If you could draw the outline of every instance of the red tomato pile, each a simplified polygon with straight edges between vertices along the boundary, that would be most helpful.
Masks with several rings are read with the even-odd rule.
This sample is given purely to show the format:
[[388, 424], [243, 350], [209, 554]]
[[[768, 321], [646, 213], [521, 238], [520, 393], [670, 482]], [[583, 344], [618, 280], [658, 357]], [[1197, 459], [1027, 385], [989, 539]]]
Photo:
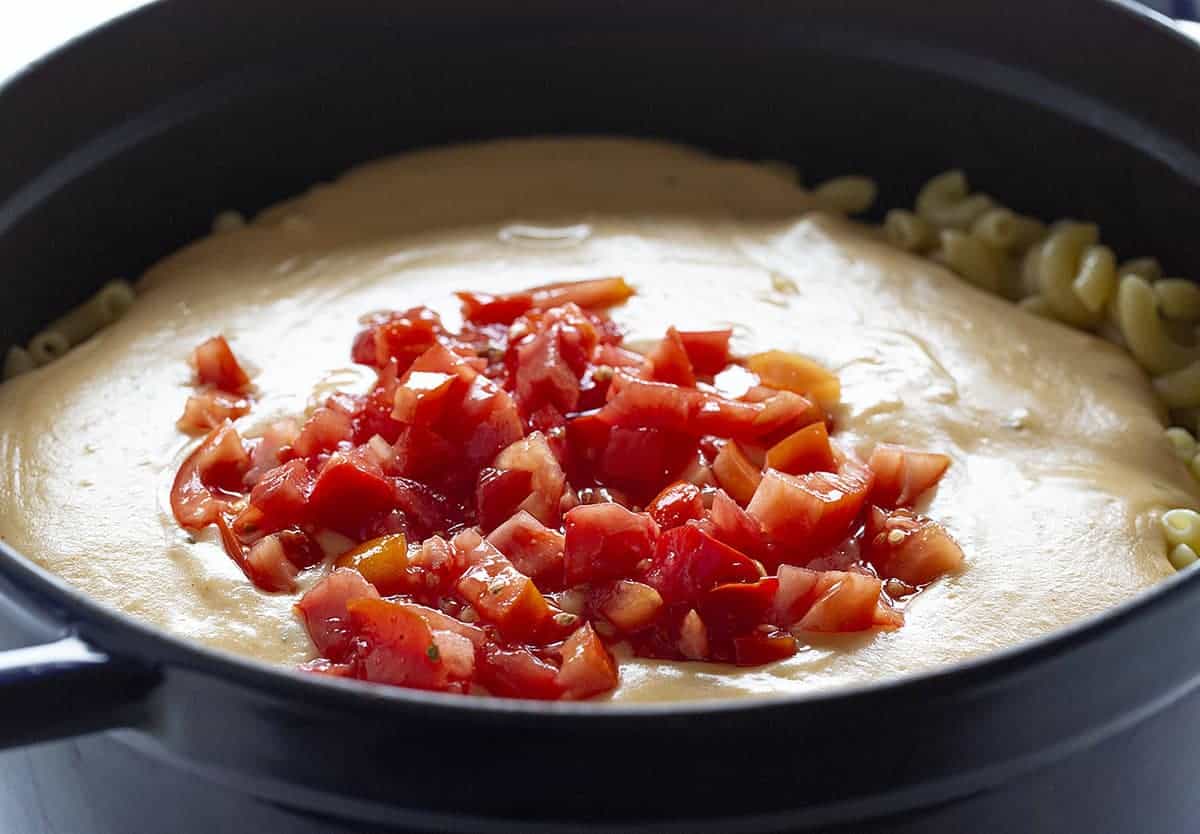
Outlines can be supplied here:
[[[684, 332], [673, 328], [644, 356], [621, 347], [621, 332], [601, 311], [625, 300], [632, 292], [622, 278], [605, 278], [503, 295], [460, 294], [466, 324], [455, 334], [426, 308], [376, 315], [353, 342], [353, 360], [378, 369], [377, 382], [367, 395], [334, 394], [302, 423], [280, 421], [259, 438], [241, 438], [230, 420], [248, 412], [254, 395], [249, 379], [221, 336], [199, 346], [192, 359], [202, 388], [189, 400], [180, 427], [206, 436], [178, 471], [171, 498], [176, 519], [189, 530], [216, 524], [226, 550], [254, 584], [265, 591], [294, 592], [301, 570], [325, 572], [296, 605], [321, 657], [306, 666], [313, 671], [423, 689], [545, 699], [581, 699], [610, 691], [619, 677], [609, 646], [625, 641], [637, 656], [757, 665], [787, 657], [798, 649], [794, 633], [895, 629], [903, 623], [899, 602], [962, 563], [962, 551], [938, 524], [907, 509], [942, 477], [948, 458], [881, 444], [864, 464], [830, 441], [831, 411], [841, 395], [837, 378], [808, 359], [776, 350], [735, 361], [729, 354], [730, 331]], [[735, 397], [717, 385], [731, 367], [744, 384]]]

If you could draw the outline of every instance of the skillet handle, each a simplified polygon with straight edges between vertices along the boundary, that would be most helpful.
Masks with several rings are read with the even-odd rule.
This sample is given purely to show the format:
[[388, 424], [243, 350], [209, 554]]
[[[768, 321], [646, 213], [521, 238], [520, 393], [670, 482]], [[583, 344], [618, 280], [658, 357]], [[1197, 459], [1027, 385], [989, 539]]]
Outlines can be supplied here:
[[50, 643], [0, 652], [0, 749], [108, 729], [136, 725], [146, 716], [150, 695], [160, 680], [159, 672], [142, 665], [114, 658], [93, 648], [76, 636], [69, 635]]

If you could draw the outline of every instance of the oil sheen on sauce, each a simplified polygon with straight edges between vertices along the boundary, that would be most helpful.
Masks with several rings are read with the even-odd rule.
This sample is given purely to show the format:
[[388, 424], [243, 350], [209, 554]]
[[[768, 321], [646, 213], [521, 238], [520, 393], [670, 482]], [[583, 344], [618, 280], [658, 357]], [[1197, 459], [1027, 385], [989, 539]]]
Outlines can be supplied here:
[[0, 537], [100, 601], [180, 636], [266, 661], [291, 664], [310, 658], [312, 647], [290, 608], [295, 598], [258, 592], [210, 537], [191, 542], [171, 518], [165, 492], [191, 441], [173, 427], [191, 387], [188, 352], [217, 331], [225, 334], [260, 388], [256, 408], [238, 424], [244, 434], [312, 407], [331, 390], [365, 385], [372, 374], [349, 363], [350, 343], [363, 313], [428, 303], [457, 325], [452, 289], [505, 290], [551, 281], [624, 274], [638, 294], [613, 314], [634, 342], [659, 338], [669, 323], [688, 330], [734, 326], [737, 353], [780, 347], [809, 355], [839, 373], [844, 387], [838, 435], [866, 454], [877, 441], [895, 441], [952, 455], [951, 470], [922, 510], [942, 521], [966, 551], [967, 569], [926, 589], [908, 606], [906, 626], [893, 633], [813, 638], [790, 660], [753, 670], [622, 658], [622, 682], [613, 700], [662, 700], [767, 695], [859, 683], [929, 669], [1026, 640], [1121, 602], [1172, 573], [1156, 519], [1169, 507], [1196, 505], [1195, 487], [1163, 438], [1161, 415], [1142, 374], [1119, 349], [978, 292], [935, 264], [893, 250], [865, 228], [814, 212], [807, 194], [775, 169], [649, 141], [580, 138], [509, 141], [427, 151], [373, 163], [263, 213], [248, 226], [201, 239], [153, 267], [140, 282], [140, 299], [128, 316], [60, 361], [0, 387]]

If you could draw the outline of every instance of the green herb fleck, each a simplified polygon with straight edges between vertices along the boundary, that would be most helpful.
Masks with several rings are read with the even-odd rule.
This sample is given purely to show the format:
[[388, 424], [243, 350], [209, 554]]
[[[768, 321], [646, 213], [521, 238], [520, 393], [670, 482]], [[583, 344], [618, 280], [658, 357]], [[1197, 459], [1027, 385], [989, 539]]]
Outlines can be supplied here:
[[434, 644], [431, 643], [426, 650], [426, 655], [430, 661], [435, 663], [440, 661], [440, 653], [438, 647]]

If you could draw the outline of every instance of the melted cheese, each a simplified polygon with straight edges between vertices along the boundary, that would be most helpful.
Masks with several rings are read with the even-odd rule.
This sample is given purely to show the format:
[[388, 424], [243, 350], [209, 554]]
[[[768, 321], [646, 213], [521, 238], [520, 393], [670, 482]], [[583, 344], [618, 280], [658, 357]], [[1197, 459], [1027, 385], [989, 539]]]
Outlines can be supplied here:
[[269, 210], [247, 227], [200, 240], [156, 265], [141, 279], [139, 302], [127, 317], [63, 359], [0, 388], [0, 537], [99, 600], [188, 639], [273, 662], [296, 663], [311, 656], [312, 647], [292, 611], [293, 597], [257, 592], [209, 534], [192, 543], [171, 518], [167, 497], [172, 475], [191, 442], [173, 427], [192, 386], [187, 354], [201, 340], [221, 331], [254, 374], [261, 400], [238, 427], [250, 435], [272, 420], [302, 412], [336, 388], [362, 388], [373, 374], [349, 363], [349, 345], [363, 313], [429, 303], [457, 325], [452, 289], [502, 290], [554, 281], [623, 273], [638, 295], [613, 314], [634, 341], [658, 338], [669, 323], [688, 329], [734, 327], [737, 353], [780, 347], [811, 356], [839, 373], [845, 388], [837, 435], [865, 455], [878, 440], [948, 453], [954, 464], [924, 511], [943, 522], [964, 548], [967, 568], [918, 594], [899, 632], [814, 639], [786, 662], [750, 670], [626, 659], [616, 700], [703, 698], [790, 692], [913, 673], [1017, 643], [1118, 603], [1171, 573], [1156, 518], [1169, 507], [1195, 504], [1195, 486], [1163, 438], [1161, 416], [1142, 373], [1116, 348], [982, 294], [936, 265], [894, 250], [860, 227], [811, 211], [812, 200], [776, 170], [658, 143], [603, 139], [543, 139], [441, 149], [380, 161]]

